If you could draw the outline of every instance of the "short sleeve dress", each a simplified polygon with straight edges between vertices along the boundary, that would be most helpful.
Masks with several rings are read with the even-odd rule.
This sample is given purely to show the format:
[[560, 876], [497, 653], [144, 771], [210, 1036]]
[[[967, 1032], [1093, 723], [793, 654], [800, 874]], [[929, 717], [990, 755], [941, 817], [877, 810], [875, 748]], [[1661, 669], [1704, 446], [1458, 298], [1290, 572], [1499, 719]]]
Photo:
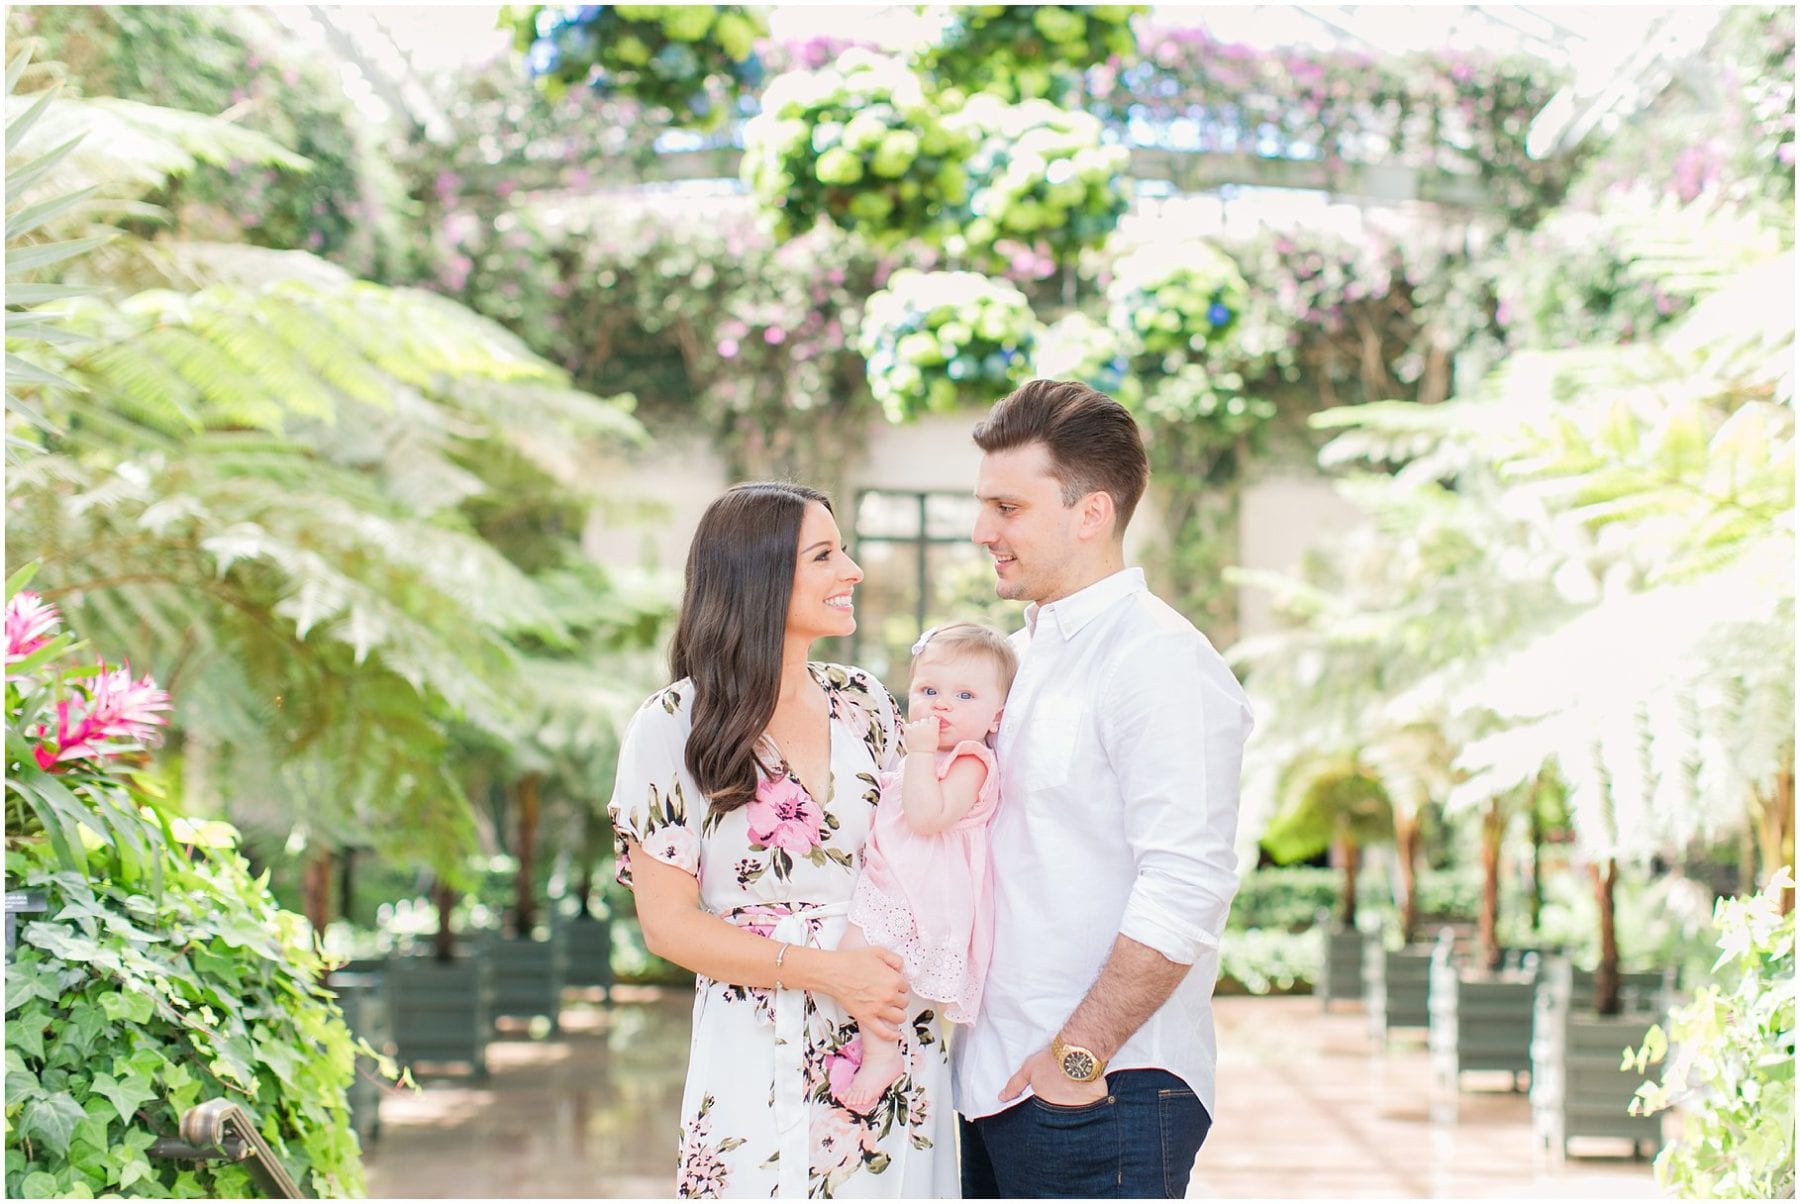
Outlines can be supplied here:
[[[906, 1069], [868, 1114], [855, 1114], [836, 1101], [861, 1063], [861, 1039], [855, 1022], [830, 997], [802, 991], [743, 987], [698, 976], [689, 1067], [682, 1105], [676, 1195], [682, 1198], [955, 1198], [959, 1193], [947, 1054], [937, 1005], [914, 998], [905, 1025]], [[833, 949], [844, 932], [849, 903], [879, 799], [878, 777], [901, 763], [897, 708], [886, 688], [858, 669], [817, 663], [809, 666], [831, 704], [831, 796], [815, 801], [793, 773], [763, 781], [753, 801], [723, 816], [711, 814], [684, 761], [691, 721], [692, 684], [683, 679], [649, 698], [624, 735], [610, 814], [615, 828], [619, 881], [632, 884], [625, 840], [636, 840], [644, 854], [696, 875], [703, 908], [760, 936], [822, 949]]]
[[905, 958], [905, 973], [916, 995], [945, 1003], [945, 1017], [956, 1024], [974, 1022], [992, 951], [993, 905], [986, 830], [999, 802], [999, 776], [991, 749], [978, 741], [966, 740], [937, 754], [933, 767], [940, 781], [959, 758], [971, 757], [983, 764], [987, 774], [969, 811], [946, 831], [930, 835], [916, 834], [905, 820], [902, 796], [904, 773], [915, 771], [911, 763], [881, 777], [882, 799], [865, 851], [865, 867], [853, 893], [850, 917], [871, 944], [891, 949]]

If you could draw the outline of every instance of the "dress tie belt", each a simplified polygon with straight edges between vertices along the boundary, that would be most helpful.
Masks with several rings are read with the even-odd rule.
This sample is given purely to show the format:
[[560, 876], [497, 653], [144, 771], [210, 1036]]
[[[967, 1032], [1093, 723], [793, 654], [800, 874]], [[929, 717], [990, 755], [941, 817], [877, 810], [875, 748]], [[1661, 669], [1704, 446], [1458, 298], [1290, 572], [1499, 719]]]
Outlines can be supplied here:
[[[772, 990], [775, 1025], [774, 1086], [774, 1118], [778, 1137], [777, 1196], [786, 1199], [806, 1198], [810, 1163], [810, 1131], [805, 1095], [805, 1062], [806, 1042], [804, 1026], [805, 991], [795, 988]], [[769, 934], [774, 941], [801, 947], [819, 948], [808, 921], [847, 916], [850, 904], [847, 900], [828, 904], [778, 903], [752, 905], [725, 913], [723, 918], [737, 926], [761, 928], [773, 921]]]

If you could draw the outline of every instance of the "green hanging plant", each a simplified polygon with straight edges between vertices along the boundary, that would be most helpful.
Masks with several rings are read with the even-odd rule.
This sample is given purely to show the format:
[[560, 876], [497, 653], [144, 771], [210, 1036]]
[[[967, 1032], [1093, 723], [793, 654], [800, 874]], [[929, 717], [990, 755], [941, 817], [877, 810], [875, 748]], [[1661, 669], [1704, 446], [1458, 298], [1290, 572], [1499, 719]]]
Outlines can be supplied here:
[[573, 85], [585, 86], [600, 96], [625, 96], [668, 111], [675, 124], [709, 130], [720, 128], [763, 79], [763, 67], [756, 50], [757, 39], [767, 36], [767, 26], [756, 12], [744, 6], [671, 5], [667, 6], [530, 6], [504, 8], [500, 23], [513, 31], [515, 49], [524, 55], [527, 69], [554, 98]]
[[891, 277], [886, 288], [869, 298], [859, 336], [859, 349], [867, 360], [870, 388], [891, 421], [903, 421], [925, 410], [950, 410], [963, 401], [989, 401], [1024, 382], [1039, 327], [1026, 297], [1010, 284], [965, 272], [922, 272], [903, 268]]
[[962, 261], [991, 270], [1021, 268], [1032, 259], [1050, 268], [1073, 263], [1081, 251], [1102, 246], [1129, 207], [1125, 178], [1130, 156], [1125, 146], [1105, 144], [1100, 120], [1086, 113], [1066, 110], [1041, 99], [1011, 105], [993, 95], [979, 94], [945, 120], [949, 127], [966, 135], [976, 148], [968, 164], [971, 185], [967, 212], [945, 244], [948, 251]]
[[890, 248], [912, 238], [938, 242], [948, 234], [970, 193], [965, 164], [976, 146], [972, 135], [949, 124], [919, 78], [897, 60], [860, 49], [850, 49], [834, 64], [816, 71], [787, 72], [771, 82], [762, 99], [763, 113], [746, 124], [742, 175], [762, 209], [774, 219], [778, 239], [809, 231], [820, 220], [860, 234], [877, 247]]
[[1090, 67], [1113, 58], [1131, 58], [1138, 44], [1130, 25], [1132, 17], [1149, 11], [1148, 6], [961, 5], [951, 8], [940, 39], [920, 56], [920, 65], [941, 87], [991, 93], [1005, 100], [1043, 98], [1063, 102], [1079, 86], [1083, 73]]
[[1231, 259], [1208, 244], [1197, 240], [1175, 247], [1160, 245], [1140, 248], [1122, 257], [1115, 266], [1114, 277], [1107, 293], [1112, 326], [1136, 335], [1146, 356], [1162, 360], [1164, 369], [1171, 371], [1184, 359], [1201, 357], [1228, 335], [1247, 305], [1248, 286]]

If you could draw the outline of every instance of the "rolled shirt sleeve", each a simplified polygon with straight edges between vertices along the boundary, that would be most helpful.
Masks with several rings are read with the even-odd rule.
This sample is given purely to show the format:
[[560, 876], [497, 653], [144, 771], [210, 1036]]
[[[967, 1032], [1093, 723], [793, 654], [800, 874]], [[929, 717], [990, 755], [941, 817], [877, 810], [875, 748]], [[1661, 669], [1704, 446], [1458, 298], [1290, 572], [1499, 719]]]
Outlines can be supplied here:
[[1138, 639], [1118, 654], [1115, 669], [1102, 690], [1100, 714], [1104, 741], [1123, 794], [1125, 834], [1136, 864], [1136, 875], [1119, 932], [1179, 964], [1191, 964], [1218, 946], [1237, 883], [1235, 841], [1243, 747], [1252, 723], [1247, 699], [1227, 666], [1203, 636], [1190, 630], [1165, 630]]

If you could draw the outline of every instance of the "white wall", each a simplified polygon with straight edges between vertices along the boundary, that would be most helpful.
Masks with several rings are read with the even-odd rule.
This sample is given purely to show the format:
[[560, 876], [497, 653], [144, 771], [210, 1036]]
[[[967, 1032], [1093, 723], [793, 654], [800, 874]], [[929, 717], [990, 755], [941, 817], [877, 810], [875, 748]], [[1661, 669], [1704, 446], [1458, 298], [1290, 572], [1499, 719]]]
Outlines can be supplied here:
[[[1274, 476], [1251, 483], [1243, 494], [1239, 520], [1239, 562], [1243, 567], [1287, 573], [1296, 569], [1306, 552], [1367, 521], [1365, 515], [1336, 493], [1328, 479], [1316, 476]], [[1261, 589], [1242, 589], [1239, 594], [1239, 638], [1267, 633], [1273, 625], [1269, 594]]]
[[595, 491], [602, 499], [590, 515], [581, 540], [585, 553], [604, 564], [656, 567], [680, 574], [694, 529], [707, 504], [727, 486], [725, 460], [699, 436], [667, 434], [645, 449], [605, 455], [593, 467]]
[[[636, 452], [610, 454], [594, 463], [595, 490], [605, 498], [591, 516], [583, 537], [584, 550], [602, 563], [659, 567], [679, 575], [694, 528], [707, 503], [729, 484], [724, 459], [697, 436], [670, 435]], [[857, 489], [972, 491], [980, 456], [969, 435], [981, 412], [973, 409], [953, 414], [931, 414], [903, 427], [876, 422], [864, 457], [850, 467], [839, 511], [849, 520]], [[1336, 493], [1325, 478], [1290, 475], [1261, 479], [1245, 487], [1239, 521], [1239, 560], [1245, 567], [1292, 572], [1309, 549], [1364, 522], [1364, 516]], [[1134, 519], [1127, 541], [1127, 562], [1141, 563], [1141, 549], [1165, 536], [1153, 493]], [[1272, 622], [1268, 596], [1262, 590], [1240, 590], [1238, 636], [1268, 632]]]

